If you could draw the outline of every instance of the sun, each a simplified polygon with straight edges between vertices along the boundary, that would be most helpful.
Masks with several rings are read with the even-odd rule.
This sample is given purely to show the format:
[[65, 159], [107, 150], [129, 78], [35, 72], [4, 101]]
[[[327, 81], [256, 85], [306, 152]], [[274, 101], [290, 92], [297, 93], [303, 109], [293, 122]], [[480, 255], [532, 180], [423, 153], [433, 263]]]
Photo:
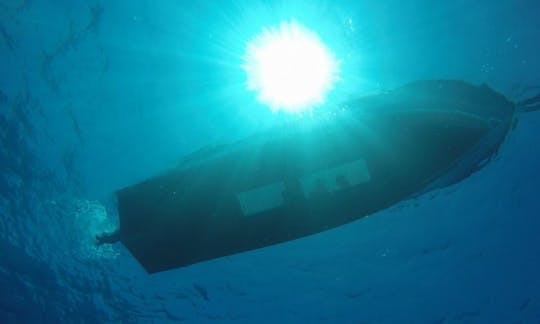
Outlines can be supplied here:
[[243, 67], [246, 72], [248, 89], [255, 91], [260, 102], [267, 105], [274, 111], [283, 111], [293, 113], [299, 113], [324, 103], [326, 96], [338, 79], [339, 64], [334, 55], [321, 40], [318, 35], [297, 23], [298, 22], [282, 22], [276, 27], [266, 28], [247, 44]]

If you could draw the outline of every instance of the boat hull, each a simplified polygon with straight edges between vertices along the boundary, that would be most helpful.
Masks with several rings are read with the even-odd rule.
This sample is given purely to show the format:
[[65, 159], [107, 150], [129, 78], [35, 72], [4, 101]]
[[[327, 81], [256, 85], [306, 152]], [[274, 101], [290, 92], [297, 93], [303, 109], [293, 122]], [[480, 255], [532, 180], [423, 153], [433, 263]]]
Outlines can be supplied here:
[[[495, 137], [493, 119], [500, 126], [507, 118], [477, 114], [462, 109], [471, 99], [466, 97], [454, 98], [443, 96], [433, 99], [427, 91], [431, 106], [422, 106], [422, 97], [409, 92], [392, 97], [387, 94], [358, 100], [340, 117], [296, 130], [275, 130], [268, 136], [257, 136], [209, 154], [210, 158], [189, 159], [174, 170], [117, 192], [122, 242], [149, 273], [162, 271], [292, 240], [342, 225], [371, 214], [432, 188], [451, 184], [466, 176], [480, 160], [494, 153], [507, 131], [506, 127]], [[480, 94], [488, 90], [467, 85], [467, 91], [476, 89]], [[508, 105], [507, 109], [512, 109], [511, 102], [501, 101]], [[492, 136], [497, 138], [485, 143]]]

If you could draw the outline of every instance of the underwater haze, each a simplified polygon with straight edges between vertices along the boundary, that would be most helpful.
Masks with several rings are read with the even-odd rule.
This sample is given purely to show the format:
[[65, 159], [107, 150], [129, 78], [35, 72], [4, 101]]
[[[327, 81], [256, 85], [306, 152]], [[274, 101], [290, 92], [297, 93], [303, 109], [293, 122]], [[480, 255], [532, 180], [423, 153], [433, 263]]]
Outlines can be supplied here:
[[[95, 235], [118, 227], [115, 191], [174, 168], [184, 155], [204, 147], [230, 143], [281, 124], [306, 120], [329, 112], [341, 102], [392, 89], [412, 81], [428, 79], [456, 79], [489, 86], [516, 102], [540, 92], [540, 4], [539, 0], [369, 1], [248, 0], [214, 1], [68, 1], [0, 0], [0, 323], [476, 323], [540, 323], [540, 112], [521, 114], [495, 158], [482, 169], [458, 184], [417, 197], [342, 227], [283, 244], [148, 275], [122, 244], [96, 246]], [[317, 34], [339, 62], [339, 76], [322, 104], [304, 115], [291, 115], [268, 108], [248, 86], [244, 66], [246, 44], [263, 30], [293, 20]]]

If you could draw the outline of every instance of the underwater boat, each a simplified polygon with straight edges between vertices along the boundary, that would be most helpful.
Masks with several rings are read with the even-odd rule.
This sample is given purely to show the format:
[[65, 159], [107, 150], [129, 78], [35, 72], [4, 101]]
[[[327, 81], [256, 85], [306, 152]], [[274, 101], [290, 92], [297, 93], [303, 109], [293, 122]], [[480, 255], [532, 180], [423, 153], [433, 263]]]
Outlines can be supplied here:
[[428, 191], [458, 182], [485, 164], [497, 151], [513, 124], [517, 105], [486, 86], [474, 86], [461, 81], [437, 80], [415, 82], [392, 91], [359, 99], [343, 105], [342, 113], [322, 121], [295, 127], [287, 126], [257, 135], [232, 145], [201, 151], [188, 157], [175, 169], [117, 192], [120, 228], [116, 235], [149, 274], [288, 241], [346, 224]]

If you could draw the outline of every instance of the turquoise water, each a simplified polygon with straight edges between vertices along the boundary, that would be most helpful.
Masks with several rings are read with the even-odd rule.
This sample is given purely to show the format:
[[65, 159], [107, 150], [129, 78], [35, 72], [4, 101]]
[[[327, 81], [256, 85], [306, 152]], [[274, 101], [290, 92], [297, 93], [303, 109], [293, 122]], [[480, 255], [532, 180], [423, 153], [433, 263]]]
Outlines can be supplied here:
[[1, 323], [204, 322], [447, 323], [540, 323], [540, 260], [538, 232], [540, 226], [538, 197], [540, 154], [537, 145], [540, 116], [537, 112], [522, 115], [494, 162], [461, 183], [402, 204], [346, 226], [289, 243], [148, 276], [122, 245], [96, 247], [94, 234], [115, 228], [118, 222], [113, 192], [173, 167], [183, 155], [205, 146], [231, 142], [297, 117], [273, 113], [245, 88], [245, 74], [241, 67], [246, 43], [265, 27], [294, 19], [318, 34], [341, 62], [341, 78], [323, 105], [312, 114], [324, 114], [341, 101], [387, 90], [418, 79], [451, 78], [487, 84], [516, 101], [538, 92], [540, 84], [539, 44], [540, 34], [540, 3], [534, 1], [215, 1], [60, 2], [4, 0], [0, 2], [0, 208], [0, 319]]

